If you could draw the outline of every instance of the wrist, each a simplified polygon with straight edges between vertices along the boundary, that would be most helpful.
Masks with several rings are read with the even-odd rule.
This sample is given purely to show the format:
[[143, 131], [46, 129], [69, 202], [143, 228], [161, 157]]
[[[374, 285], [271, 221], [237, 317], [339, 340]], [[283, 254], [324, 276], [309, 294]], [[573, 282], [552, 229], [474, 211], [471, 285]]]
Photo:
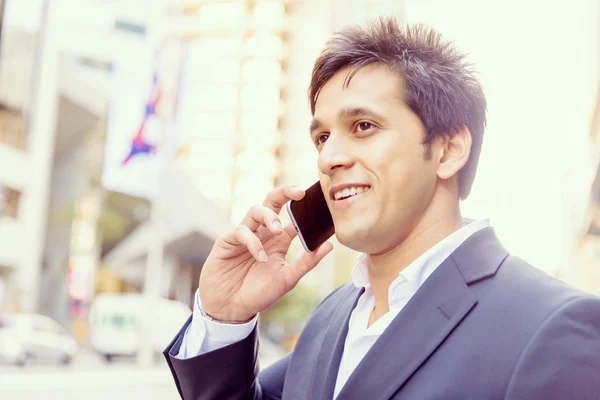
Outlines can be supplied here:
[[206, 312], [201, 306], [199, 310], [202, 316], [207, 319], [213, 322], [224, 324], [228, 324], [237, 325], [246, 324], [253, 320], [256, 315], [250, 317], [246, 317], [234, 314], [222, 315], [218, 314], [214, 314]]

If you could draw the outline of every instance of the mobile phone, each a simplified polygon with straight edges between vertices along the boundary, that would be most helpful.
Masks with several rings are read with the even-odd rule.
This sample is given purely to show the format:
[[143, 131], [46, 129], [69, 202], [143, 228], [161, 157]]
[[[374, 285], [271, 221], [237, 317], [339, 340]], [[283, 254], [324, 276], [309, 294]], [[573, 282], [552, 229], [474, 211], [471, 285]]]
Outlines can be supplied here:
[[324, 195], [319, 182], [317, 182], [305, 191], [305, 196], [299, 201], [291, 200], [286, 206], [292, 222], [298, 233], [298, 236], [305, 250], [310, 253], [314, 251], [322, 244], [333, 235], [335, 231], [333, 221]]

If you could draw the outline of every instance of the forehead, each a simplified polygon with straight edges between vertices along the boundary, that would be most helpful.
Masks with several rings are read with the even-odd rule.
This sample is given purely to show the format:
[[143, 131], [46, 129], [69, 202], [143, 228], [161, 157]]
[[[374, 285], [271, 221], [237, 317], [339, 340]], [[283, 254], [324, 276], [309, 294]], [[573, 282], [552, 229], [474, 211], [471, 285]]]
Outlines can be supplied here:
[[315, 118], [326, 118], [329, 113], [349, 106], [358, 107], [368, 107], [382, 110], [389, 107], [396, 107], [402, 104], [403, 83], [401, 77], [386, 66], [381, 64], [371, 64], [357, 70], [348, 83], [348, 78], [353, 69], [347, 67], [340, 70], [324, 85], [319, 94], [315, 106]]

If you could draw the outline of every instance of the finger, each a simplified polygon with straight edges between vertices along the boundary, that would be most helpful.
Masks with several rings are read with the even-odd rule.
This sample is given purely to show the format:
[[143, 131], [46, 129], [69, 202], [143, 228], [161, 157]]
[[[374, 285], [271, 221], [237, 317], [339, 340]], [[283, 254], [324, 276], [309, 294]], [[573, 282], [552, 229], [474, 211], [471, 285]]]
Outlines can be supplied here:
[[299, 200], [303, 198], [305, 194], [304, 190], [301, 189], [296, 186], [292, 185], [283, 185], [270, 192], [266, 197], [263, 203], [263, 206], [267, 207], [274, 211], [278, 215], [282, 208], [289, 200]]
[[246, 246], [249, 251], [258, 262], [266, 262], [268, 258], [266, 253], [261, 242], [258, 238], [246, 225], [241, 225], [236, 228], [235, 233], [235, 238], [240, 245]]
[[252, 231], [256, 231], [260, 226], [264, 226], [274, 234], [280, 234], [283, 230], [280, 218], [272, 209], [262, 206], [256, 205], [250, 209], [240, 224], [248, 227]]
[[296, 228], [290, 223], [286, 223], [286, 224], [283, 229], [284, 229], [284, 231], [290, 238], [292, 240], [298, 235]]
[[[274, 236], [281, 234], [281, 231], [274, 233], [270, 230], [263, 227], [260, 227], [255, 233], [263, 243]], [[289, 238], [290, 241], [294, 239], [297, 235], [297, 232], [294, 227], [291, 223], [288, 222], [284, 224], [283, 230]]]
[[305, 252], [286, 269], [287, 274], [286, 279], [286, 288], [292, 289], [298, 282], [302, 278], [310, 271], [315, 268], [318, 264], [326, 255], [332, 251], [333, 245], [327, 241], [318, 248], [314, 252], [310, 253]]

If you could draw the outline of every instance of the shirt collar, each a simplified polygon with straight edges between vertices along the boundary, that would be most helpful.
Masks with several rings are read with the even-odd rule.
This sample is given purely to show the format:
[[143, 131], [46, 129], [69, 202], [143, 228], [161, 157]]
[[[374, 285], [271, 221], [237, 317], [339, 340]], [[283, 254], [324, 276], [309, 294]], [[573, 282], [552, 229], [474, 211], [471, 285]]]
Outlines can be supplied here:
[[368, 256], [364, 253], [360, 253], [355, 260], [355, 265], [352, 271], [351, 276], [352, 280], [354, 284], [357, 288], [369, 288], [370, 284], [367, 267], [366, 256]]
[[[399, 277], [390, 286], [390, 293], [399, 281], [408, 281], [411, 287], [416, 291], [445, 259], [449, 257], [458, 247], [472, 235], [478, 231], [489, 226], [489, 219], [483, 219], [475, 221], [465, 219], [465, 224], [460, 228], [436, 244], [420, 256], [400, 272]], [[351, 275], [353, 283], [357, 288], [370, 288], [367, 264], [367, 254], [361, 253], [356, 258], [356, 262]]]

